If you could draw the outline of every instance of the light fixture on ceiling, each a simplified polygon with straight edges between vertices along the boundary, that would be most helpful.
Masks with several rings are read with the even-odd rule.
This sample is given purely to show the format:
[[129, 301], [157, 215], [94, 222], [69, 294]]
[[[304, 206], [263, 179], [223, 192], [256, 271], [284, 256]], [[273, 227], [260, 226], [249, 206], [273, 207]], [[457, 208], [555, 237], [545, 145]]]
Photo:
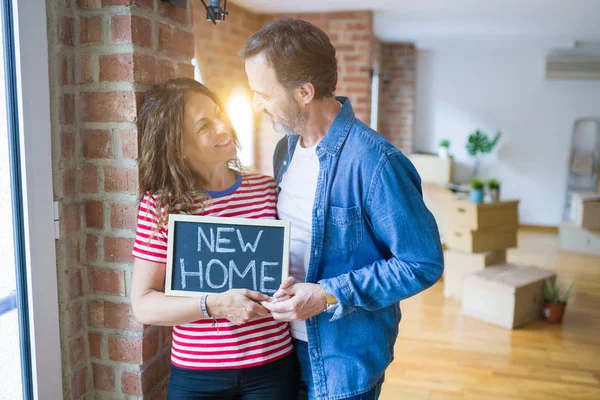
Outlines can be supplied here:
[[[215, 25], [219, 22], [223, 22], [229, 13], [226, 9], [227, 7], [227, 0], [223, 0], [223, 7], [221, 7], [221, 0], [208, 0], [208, 4], [203, 0], [199, 0], [205, 8], [206, 12], [206, 20], [214, 23]], [[166, 2], [175, 6], [186, 9], [187, 7], [187, 0], [160, 0]]]
[[228, 11], [226, 10], [227, 4], [227, 0], [223, 0], [223, 7], [221, 7], [221, 0], [208, 0], [209, 4], [208, 6], [204, 0], [200, 0], [206, 10], [206, 21], [212, 21], [215, 26], [217, 22], [223, 22], [228, 14]]

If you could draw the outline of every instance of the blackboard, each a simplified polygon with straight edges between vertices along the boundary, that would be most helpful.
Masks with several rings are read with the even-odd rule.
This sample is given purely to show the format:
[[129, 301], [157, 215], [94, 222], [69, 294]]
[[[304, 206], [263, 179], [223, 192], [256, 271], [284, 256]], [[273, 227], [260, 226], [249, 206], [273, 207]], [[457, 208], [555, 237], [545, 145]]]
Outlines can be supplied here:
[[165, 287], [165, 294], [176, 296], [199, 296], [212, 293], [221, 293], [233, 288], [244, 288], [259, 291], [270, 296], [275, 293], [283, 280], [289, 275], [289, 251], [290, 221], [210, 217], [169, 214], [168, 247]]

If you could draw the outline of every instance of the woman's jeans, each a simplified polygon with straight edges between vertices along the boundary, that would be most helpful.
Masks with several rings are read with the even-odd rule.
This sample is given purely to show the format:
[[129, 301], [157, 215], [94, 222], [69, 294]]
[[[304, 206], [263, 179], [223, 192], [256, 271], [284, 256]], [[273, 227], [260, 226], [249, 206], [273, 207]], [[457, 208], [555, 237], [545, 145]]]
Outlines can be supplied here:
[[180, 368], [172, 365], [169, 383], [167, 400], [239, 399], [244, 400], [284, 400], [297, 399], [300, 379], [300, 373], [298, 359], [295, 352], [285, 357], [268, 364], [255, 367], [237, 369], [217, 370], [196, 370]]

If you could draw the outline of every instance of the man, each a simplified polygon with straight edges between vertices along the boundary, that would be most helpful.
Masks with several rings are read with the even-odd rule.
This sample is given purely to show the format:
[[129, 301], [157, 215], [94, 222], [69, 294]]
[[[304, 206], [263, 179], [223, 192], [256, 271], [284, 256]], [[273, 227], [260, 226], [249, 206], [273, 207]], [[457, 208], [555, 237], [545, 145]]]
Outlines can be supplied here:
[[370, 399], [379, 397], [385, 370], [393, 358], [393, 349], [401, 316], [399, 302], [431, 286], [440, 278], [443, 268], [442, 250], [436, 223], [422, 200], [420, 178], [412, 165], [402, 153], [379, 134], [355, 118], [350, 101], [346, 98], [333, 96], [338, 79], [335, 50], [325, 32], [307, 22], [280, 18], [268, 24], [250, 38], [241, 54], [254, 98], [254, 108], [268, 115], [276, 131], [286, 135], [278, 144], [274, 156], [275, 177], [280, 191], [277, 206], [279, 218], [292, 221], [290, 273], [295, 279], [286, 280], [276, 295], [281, 301], [263, 302], [277, 320], [292, 321], [292, 333], [301, 364], [303, 383], [309, 399]]

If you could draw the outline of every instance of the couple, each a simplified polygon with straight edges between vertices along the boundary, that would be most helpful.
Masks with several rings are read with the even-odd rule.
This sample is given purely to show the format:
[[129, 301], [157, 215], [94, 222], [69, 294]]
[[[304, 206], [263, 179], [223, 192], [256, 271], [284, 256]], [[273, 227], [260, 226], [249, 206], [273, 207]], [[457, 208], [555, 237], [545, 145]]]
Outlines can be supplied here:
[[[141, 201], [135, 245], [131, 297], [135, 317], [143, 324], [173, 326], [172, 370], [168, 390], [168, 399], [377, 399], [381, 390], [385, 370], [391, 361], [401, 315], [399, 302], [431, 286], [442, 276], [442, 250], [435, 221], [423, 203], [419, 177], [413, 166], [395, 147], [356, 118], [348, 98], [333, 97], [337, 82], [336, 52], [325, 32], [306, 22], [282, 18], [268, 24], [250, 38], [241, 54], [254, 97], [254, 109], [268, 114], [277, 132], [284, 134], [274, 153], [274, 178], [244, 172], [236, 157], [237, 139], [218, 98], [203, 85], [188, 79], [177, 79], [146, 93], [139, 117], [141, 144], [139, 164], [143, 197]], [[164, 291], [168, 214], [178, 212], [205, 216], [280, 219], [291, 220], [290, 276], [272, 298], [254, 291], [238, 290], [195, 298], [165, 297]]]

